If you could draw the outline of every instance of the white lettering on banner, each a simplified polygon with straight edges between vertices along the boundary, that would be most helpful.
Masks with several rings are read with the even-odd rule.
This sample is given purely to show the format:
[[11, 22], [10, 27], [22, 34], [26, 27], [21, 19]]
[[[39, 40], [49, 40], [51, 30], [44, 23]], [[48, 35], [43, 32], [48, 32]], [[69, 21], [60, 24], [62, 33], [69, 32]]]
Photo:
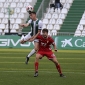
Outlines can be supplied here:
[[[31, 43], [31, 42], [27, 42], [29, 43], [21, 44], [19, 44], [23, 47], [27, 47], [31, 46]], [[32, 43], [34, 46], [34, 42], [32, 42]]]
[[5, 46], [10, 46], [10, 39], [7, 39], [7, 45]]
[[[77, 39], [75, 42], [75, 46], [77, 47], [85, 47], [85, 41], [84, 43], [82, 39]], [[80, 42], [83, 43], [79, 46], [78, 43]]]
[[83, 47], [85, 47], [85, 42], [83, 42]]
[[25, 44], [19, 44], [23, 47], [28, 47], [32, 44], [30, 42]]
[[71, 44], [72, 38], [68, 39], [63, 39], [65, 40], [61, 41], [62, 43], [61, 47], [66, 47], [68, 45], [71, 47], [73, 47], [72, 42]]
[[78, 41], [82, 42], [82, 39], [77, 39], [75, 42], [76, 47], [82, 47], [82, 45], [79, 46], [78, 43]]
[[21, 44], [19, 44], [23, 47], [29, 47], [31, 44], [31, 42], [27, 42], [29, 43]]
[[[17, 46], [19, 44], [21, 45], [19, 46], [25, 47], [29, 47], [31, 45], [31, 42], [26, 43], [24, 44], [20, 44], [20, 41], [19, 43], [20, 40], [17, 40], [15, 43], [13, 39], [0, 39], [0, 46], [10, 46], [11, 42], [13, 46]], [[34, 44], [34, 42], [32, 42], [33, 46]]]
[[12, 46], [17, 46], [17, 44], [18, 44], [20, 40], [19, 40], [16, 42], [15, 43], [13, 39], [10, 39], [10, 42], [14, 45]]
[[1, 41], [0, 46], [7, 46], [7, 39], [0, 39], [0, 43]]
[[62, 43], [61, 47], [65, 48], [68, 44], [70, 47], [76, 46], [74, 47], [85, 47], [85, 41], [82, 40], [84, 39], [77, 39], [73, 42], [75, 43], [71, 42], [72, 38], [69, 39], [65, 39], [61, 41]]

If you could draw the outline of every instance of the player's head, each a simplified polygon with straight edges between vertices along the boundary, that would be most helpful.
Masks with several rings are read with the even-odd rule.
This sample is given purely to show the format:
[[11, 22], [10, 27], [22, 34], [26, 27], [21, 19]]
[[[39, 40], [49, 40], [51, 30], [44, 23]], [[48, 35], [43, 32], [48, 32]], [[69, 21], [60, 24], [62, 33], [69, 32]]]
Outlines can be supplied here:
[[36, 12], [32, 11], [31, 13], [30, 11], [30, 17], [32, 20], [36, 20]]
[[48, 29], [43, 29], [42, 32], [43, 37], [46, 38], [48, 37]]

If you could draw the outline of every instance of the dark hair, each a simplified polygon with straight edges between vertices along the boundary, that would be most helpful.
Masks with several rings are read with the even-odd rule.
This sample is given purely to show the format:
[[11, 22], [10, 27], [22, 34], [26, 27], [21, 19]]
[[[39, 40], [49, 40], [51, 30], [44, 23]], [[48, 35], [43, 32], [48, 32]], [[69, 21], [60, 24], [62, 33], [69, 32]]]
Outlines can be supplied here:
[[48, 29], [43, 29], [42, 32], [47, 32], [48, 34]]
[[36, 12], [32, 11], [30, 11], [30, 14], [35, 14], [36, 16]]

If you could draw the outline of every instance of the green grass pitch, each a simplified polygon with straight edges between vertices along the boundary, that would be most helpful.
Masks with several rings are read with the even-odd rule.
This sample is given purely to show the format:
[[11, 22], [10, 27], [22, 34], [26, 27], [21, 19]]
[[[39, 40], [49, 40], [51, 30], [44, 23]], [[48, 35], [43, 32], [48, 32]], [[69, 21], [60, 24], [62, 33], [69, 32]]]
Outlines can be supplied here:
[[63, 74], [66, 75], [66, 78], [63, 78], [59, 77], [59, 75], [56, 69], [55, 70], [55, 65], [45, 57], [44, 58], [40, 60], [39, 65], [39, 76], [35, 78], [34, 76], [33, 78], [34, 72], [34, 67], [35, 55], [31, 57], [28, 65], [25, 64], [25, 56], [31, 51], [28, 49], [0, 49], [0, 85], [85, 85], [85, 51], [83, 50], [60, 50], [56, 53], [55, 51], [55, 55], [56, 55], [59, 62], [61, 66]]

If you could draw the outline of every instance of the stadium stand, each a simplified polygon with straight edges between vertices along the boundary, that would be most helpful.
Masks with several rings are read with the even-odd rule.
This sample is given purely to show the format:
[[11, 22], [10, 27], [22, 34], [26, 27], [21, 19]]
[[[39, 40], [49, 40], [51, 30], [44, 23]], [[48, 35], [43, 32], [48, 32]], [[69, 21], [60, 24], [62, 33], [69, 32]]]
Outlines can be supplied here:
[[[48, 32], [52, 34], [52, 32], [52, 30], [56, 29], [55, 30], [55, 31], [53, 31], [55, 32], [56, 30], [57, 34], [59, 33], [64, 34], [66, 33], [67, 35], [68, 33], [73, 35], [76, 36], [85, 36], [85, 14], [84, 9], [85, 11], [84, 7], [85, 9], [85, 1], [83, 0], [60, 0], [63, 5], [63, 8], [59, 14], [57, 9], [56, 8], [54, 13], [54, 8], [51, 8], [50, 10], [50, 7], [45, 15], [44, 19], [43, 20], [43, 24], [44, 22], [43, 28], [45, 28], [45, 27], [51, 31], [51, 32]], [[56, 34], [54, 33], [53, 34], [53, 35]]]
[[[85, 14], [84, 10], [85, 6], [85, 0], [60, 0], [61, 4], [62, 2], [63, 7], [64, 8], [60, 10], [60, 13], [56, 8], [54, 12], [54, 8], [47, 8], [48, 5], [51, 0], [46, 0], [43, 7], [43, 15], [45, 16], [42, 16], [42, 10], [39, 11], [38, 17], [39, 19], [41, 18], [43, 22], [43, 28], [45, 28], [49, 29], [49, 34], [52, 35], [56, 35], [60, 33], [71, 33], [75, 36], [85, 36]], [[3, 0], [0, 0], [0, 34], [3, 33], [7, 33], [8, 31], [8, 14], [6, 12], [7, 10], [6, 9], [10, 3], [10, 7], [14, 10], [14, 14], [10, 16], [11, 20], [10, 18], [11, 23], [10, 26], [11, 34], [12, 32], [17, 33], [21, 32], [25, 33], [29, 32], [31, 30], [30, 27], [24, 28], [22, 28], [18, 25], [21, 23], [25, 23], [27, 22], [29, 18], [29, 14], [27, 13], [26, 8], [29, 4], [33, 6], [35, 11], [37, 12], [42, 4], [42, 0], [5, 0], [7, 1]], [[53, 2], [55, 1], [53, 0], [52, 0]], [[46, 13], [45, 11], [46, 9]]]
[[85, 12], [84, 12], [80, 21], [75, 32], [74, 36], [85, 36]]
[[[68, 13], [66, 19], [64, 21], [63, 25], [62, 25], [61, 30], [59, 32], [69, 32], [69, 33], [72, 32], [75, 36], [80, 36], [81, 35], [81, 31], [83, 29], [82, 24], [79, 24], [79, 22], [85, 9], [85, 0], [74, 0], [73, 3]], [[76, 31], [76, 29], [81, 29]], [[85, 21], [81, 21], [81, 23]], [[74, 32], [75, 32], [75, 35]], [[70, 0], [69, 0], [70, 1]], [[84, 18], [84, 17], [83, 18]], [[78, 24], [79, 24], [79, 25]]]
[[10, 16], [10, 24], [11, 22], [10, 27], [10, 32], [13, 33], [17, 33], [23, 30], [22, 29], [22, 28], [19, 27], [19, 24], [24, 23], [25, 23], [29, 15], [28, 14], [26, 10], [26, 8], [29, 4], [33, 6], [34, 6], [37, 0], [0, 0], [0, 34], [3, 33], [3, 34], [8, 32], [8, 19], [9, 17], [7, 13], [7, 9], [10, 4], [10, 8], [14, 10], [14, 14]]
[[[55, 9], [55, 11], [54, 11], [54, 8], [48, 8], [47, 13], [45, 13], [45, 16], [44, 16], [43, 23], [44, 23], [43, 28], [45, 28], [46, 27], [48, 29], [51, 30], [49, 31], [52, 35], [56, 35], [58, 31], [59, 32], [59, 30], [63, 31], [60, 29], [64, 21], [64, 20], [66, 17], [70, 8], [73, 2], [73, 0], [60, 0], [61, 3], [63, 4], [63, 9], [60, 11], [57, 10], [57, 8]], [[51, 31], [51, 32], [50, 31]]]

